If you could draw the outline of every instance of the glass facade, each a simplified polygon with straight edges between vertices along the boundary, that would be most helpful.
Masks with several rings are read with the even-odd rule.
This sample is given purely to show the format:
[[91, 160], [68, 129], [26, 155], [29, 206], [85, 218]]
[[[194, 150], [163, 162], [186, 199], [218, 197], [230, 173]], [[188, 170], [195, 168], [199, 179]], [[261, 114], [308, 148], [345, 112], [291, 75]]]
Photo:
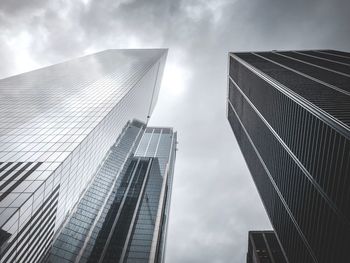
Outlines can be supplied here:
[[176, 135], [171, 128], [157, 128], [147, 127], [136, 120], [127, 124], [122, 134], [113, 145], [89, 187], [79, 202], [75, 211], [56, 239], [46, 261], [53, 262], [163, 262], [164, 258], [167, 223], [169, 212], [171, 189], [176, 147]]
[[350, 54], [328, 50], [320, 51], [305, 51], [234, 53], [229, 54], [228, 118], [256, 185], [272, 224], [290, 262], [347, 262], [348, 246], [350, 242], [350, 216], [348, 205], [350, 201], [349, 182], [348, 178], [350, 161], [350, 78], [348, 67], [350, 63]]
[[248, 246], [247, 259], [247, 263], [287, 263], [288, 261], [284, 254], [283, 250], [278, 241], [276, 235], [273, 231], [249, 231], [248, 238]]
[[0, 262], [36, 262], [40, 260], [51, 245], [53, 240], [92, 181], [102, 161], [127, 122], [134, 118], [146, 122], [152, 111], [156, 102], [167, 51], [162, 49], [148, 50], [108, 50], [23, 74], [0, 80], [0, 235]]

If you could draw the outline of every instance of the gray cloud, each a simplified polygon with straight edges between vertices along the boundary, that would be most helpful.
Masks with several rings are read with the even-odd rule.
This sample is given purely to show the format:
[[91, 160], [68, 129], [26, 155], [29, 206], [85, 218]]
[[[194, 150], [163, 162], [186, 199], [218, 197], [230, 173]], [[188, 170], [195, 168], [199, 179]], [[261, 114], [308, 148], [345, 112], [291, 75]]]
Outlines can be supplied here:
[[225, 115], [227, 51], [252, 50], [328, 48], [349, 50], [350, 30], [349, 1], [336, 1], [234, 0], [183, 1], [179, 0], [135, 1], [130, 0], [118, 1], [103, 0], [95, 1], [7, 1], [0, 2], [0, 56], [2, 60], [0, 71], [2, 77], [103, 49], [109, 48], [170, 47], [163, 85], [157, 105], [151, 121], [152, 125], [174, 126], [179, 132], [179, 149], [177, 158], [167, 248], [167, 262], [244, 262], [247, 248], [247, 232], [251, 229], [262, 229], [271, 227]]

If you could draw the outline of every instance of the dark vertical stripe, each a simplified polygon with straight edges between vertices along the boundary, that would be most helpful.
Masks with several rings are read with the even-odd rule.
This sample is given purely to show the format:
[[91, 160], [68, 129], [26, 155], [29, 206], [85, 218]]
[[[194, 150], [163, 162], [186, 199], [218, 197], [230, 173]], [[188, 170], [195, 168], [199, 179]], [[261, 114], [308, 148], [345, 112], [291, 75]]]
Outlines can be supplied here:
[[[2, 172], [12, 164], [14, 162], [10, 162], [6, 163], [3, 167], [0, 168], [0, 174]], [[1, 162], [0, 166], [2, 164]], [[1, 181], [1, 177], [0, 179]]]
[[52, 212], [48, 215], [49, 219], [45, 221], [40, 222], [39, 227], [38, 225], [37, 229], [32, 232], [37, 234], [30, 240], [30, 244], [29, 251], [31, 251], [29, 255], [29, 261], [38, 256], [42, 250], [41, 246], [43, 242], [43, 240], [47, 240], [45, 241], [48, 242], [47, 238], [49, 234], [53, 232], [57, 207], [56, 208], [57, 203], [56, 203]]
[[13, 248], [13, 246], [18, 239], [20, 239], [21, 234], [23, 234], [26, 230], [30, 231], [30, 228], [35, 226], [39, 222], [41, 218], [40, 219], [39, 215], [45, 213], [49, 208], [57, 199], [59, 194], [58, 191], [60, 186], [58, 185], [46, 199], [43, 204], [39, 207], [31, 217], [31, 218], [22, 228], [16, 236], [6, 248], [1, 252], [0, 259], [2, 254], [3, 256], [8, 250], [12, 249], [11, 253], [9, 253], [8, 257], [9, 257], [16, 251], [14, 246]]
[[5, 173], [0, 177], [0, 181], [1, 181], [7, 177], [5, 176], [7, 176], [11, 173], [22, 164], [24, 163], [21, 162], [16, 163], [13, 167], [12, 167]]
[[[33, 166], [35, 167], [33, 167], [18, 180], [17, 179], [16, 183], [12, 185], [9, 189], [0, 196], [0, 202], [18, 186], [34, 171], [43, 163], [41, 162], [38, 163]], [[19, 176], [26, 168], [32, 164], [33, 163], [28, 163], [23, 167], [16, 173], [7, 181], [9, 183], [6, 183], [0, 186], [0, 190], [1, 190], [13, 180]]]

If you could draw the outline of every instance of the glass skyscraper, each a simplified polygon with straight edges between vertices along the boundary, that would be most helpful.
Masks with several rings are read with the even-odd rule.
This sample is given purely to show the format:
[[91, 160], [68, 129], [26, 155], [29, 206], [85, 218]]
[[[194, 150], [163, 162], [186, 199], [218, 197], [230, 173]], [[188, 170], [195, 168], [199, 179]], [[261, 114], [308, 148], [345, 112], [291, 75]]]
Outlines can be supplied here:
[[249, 231], [248, 238], [248, 242], [247, 263], [287, 263], [288, 261], [284, 254], [283, 250], [276, 237], [275, 231]]
[[99, 173], [99, 168], [106, 158], [110, 148], [121, 134], [127, 122], [135, 118], [146, 123], [156, 103], [167, 51], [163, 49], [150, 49], [148, 50], [108, 50], [30, 72], [0, 80], [0, 254], [1, 262], [36, 262], [42, 259], [52, 244], [54, 238], [74, 211], [78, 202]]
[[142, 123], [135, 121], [127, 124], [122, 133], [111, 148], [106, 158], [99, 168], [97, 174], [79, 202], [73, 214], [56, 239], [46, 262], [137, 262], [162, 262], [164, 258], [164, 252], [174, 165], [176, 149], [176, 135], [171, 128], [161, 128], [147, 127]]
[[276, 234], [290, 262], [311, 262], [324, 263], [349, 261], [350, 235], [350, 110], [350, 54], [345, 52], [330, 50], [261, 52], [229, 53], [229, 77], [227, 116], [239, 144]]

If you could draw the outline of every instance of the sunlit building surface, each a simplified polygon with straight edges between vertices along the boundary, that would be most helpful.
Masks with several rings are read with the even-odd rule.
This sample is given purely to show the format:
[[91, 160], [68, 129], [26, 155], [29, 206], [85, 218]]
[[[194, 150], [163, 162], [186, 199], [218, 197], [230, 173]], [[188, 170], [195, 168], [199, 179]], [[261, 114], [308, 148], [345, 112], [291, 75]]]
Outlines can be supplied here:
[[167, 51], [162, 49], [148, 50], [108, 50], [41, 69], [0, 80], [0, 254], [1, 262], [39, 262], [51, 246], [54, 238], [75, 209], [78, 202], [94, 180], [100, 166], [128, 121], [136, 119], [146, 123], [156, 103]]
[[316, 262], [320, 263], [339, 262], [349, 262], [350, 226], [350, 105], [350, 53], [330, 50], [311, 51], [259, 52], [229, 53], [229, 80], [227, 108], [228, 119], [236, 137], [277, 236], [290, 262]]
[[54, 244], [47, 262], [162, 262], [164, 258], [164, 251], [174, 164], [176, 147], [176, 135], [171, 128], [159, 128], [147, 127], [141, 123], [134, 121], [127, 125], [122, 134], [111, 148], [108, 155], [97, 173], [93, 182], [88, 188], [69, 221], [60, 233]]
[[275, 231], [249, 231], [248, 238], [248, 242], [247, 263], [286, 263], [288, 262], [284, 254], [283, 250], [278, 241], [274, 232]]

